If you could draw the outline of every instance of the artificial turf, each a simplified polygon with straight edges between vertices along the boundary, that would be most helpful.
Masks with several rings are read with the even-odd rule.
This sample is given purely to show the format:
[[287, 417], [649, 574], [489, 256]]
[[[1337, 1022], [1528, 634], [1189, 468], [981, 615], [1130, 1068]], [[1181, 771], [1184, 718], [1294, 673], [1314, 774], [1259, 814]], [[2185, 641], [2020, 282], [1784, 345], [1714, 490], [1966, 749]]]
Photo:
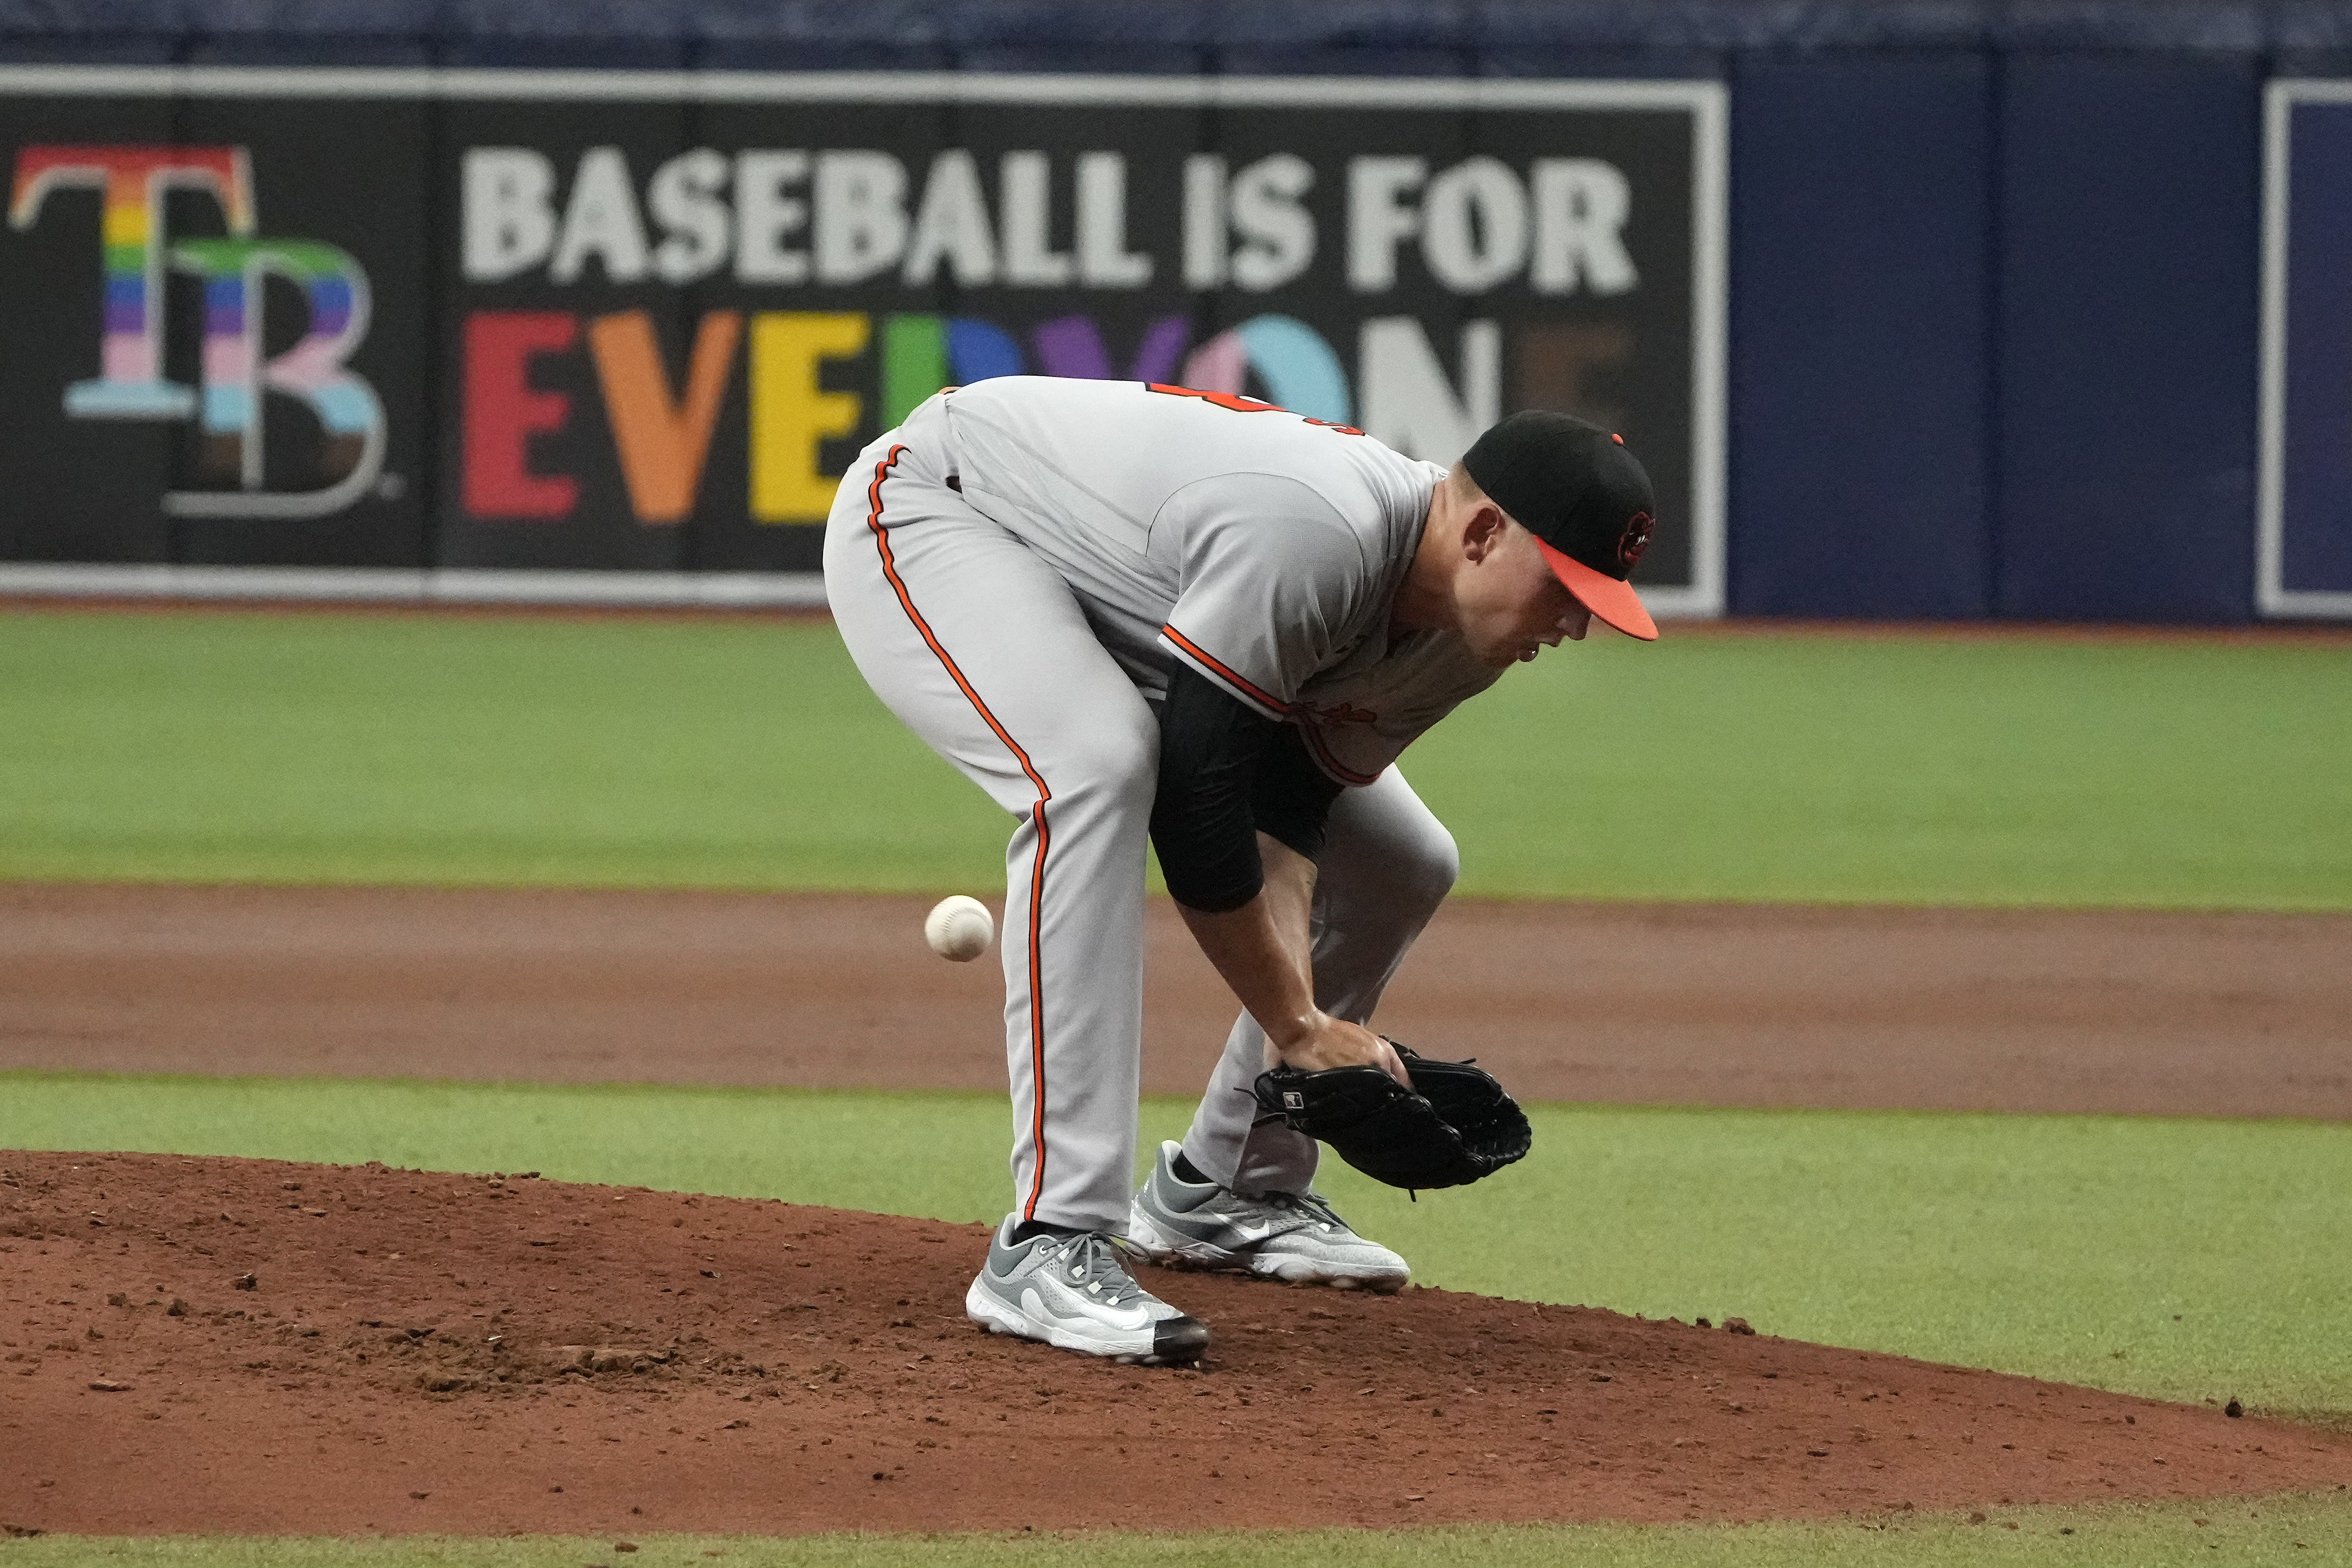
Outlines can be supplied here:
[[[2317, 1568], [2352, 1559], [2352, 1501], [2332, 1494], [2154, 1505], [1993, 1508], [1967, 1514], [1891, 1515], [1875, 1519], [1708, 1526], [1539, 1525], [1155, 1535], [1096, 1532], [772, 1538], [657, 1535], [633, 1539], [632, 1568], [709, 1568], [713, 1561], [750, 1568], [1255, 1568], [1344, 1562], [1359, 1568]], [[610, 1540], [534, 1537], [492, 1541], [425, 1537], [337, 1539], [58, 1537], [0, 1542], [0, 1563], [20, 1568], [572, 1568], [619, 1562]]]
[[[2352, 1275], [2352, 1125], [2186, 1119], [1535, 1106], [1536, 1153], [1499, 1178], [1413, 1201], [1328, 1161], [1323, 1184], [1353, 1222], [1410, 1257], [1423, 1282], [1515, 1298], [1595, 1304], [1655, 1317], [1746, 1316], [1760, 1332], [2194, 1402], [2239, 1399], [2265, 1413], [2352, 1423], [2352, 1345], [2338, 1329]], [[553, 1178], [801, 1202], [964, 1221], [997, 1219], [1007, 1206], [1003, 1098], [982, 1094], [126, 1077], [0, 1073], [0, 1147], [175, 1152], [473, 1171], [533, 1169]], [[1144, 1144], [1180, 1134], [1192, 1105], [1166, 1097], [1144, 1103]]]
[[[984, 890], [999, 878], [1006, 821], [879, 706], [824, 622], [288, 614], [207, 611], [89, 614], [11, 610], [0, 621], [0, 879]], [[1513, 671], [1410, 752], [1404, 768], [1462, 841], [1465, 892], [1521, 896], [2352, 909], [2352, 647], [2289, 642], [1675, 633], [1652, 646], [1601, 633]]]

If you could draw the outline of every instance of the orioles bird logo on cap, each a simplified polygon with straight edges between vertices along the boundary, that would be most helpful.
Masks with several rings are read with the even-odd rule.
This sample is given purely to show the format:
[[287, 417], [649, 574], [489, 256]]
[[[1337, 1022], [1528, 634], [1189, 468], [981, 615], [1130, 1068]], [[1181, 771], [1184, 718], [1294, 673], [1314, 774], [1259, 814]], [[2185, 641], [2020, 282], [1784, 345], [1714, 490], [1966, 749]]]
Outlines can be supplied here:
[[1617, 547], [1617, 555], [1620, 565], [1629, 573], [1638, 563], [1649, 544], [1654, 519], [1646, 512], [1638, 512], [1628, 521]]

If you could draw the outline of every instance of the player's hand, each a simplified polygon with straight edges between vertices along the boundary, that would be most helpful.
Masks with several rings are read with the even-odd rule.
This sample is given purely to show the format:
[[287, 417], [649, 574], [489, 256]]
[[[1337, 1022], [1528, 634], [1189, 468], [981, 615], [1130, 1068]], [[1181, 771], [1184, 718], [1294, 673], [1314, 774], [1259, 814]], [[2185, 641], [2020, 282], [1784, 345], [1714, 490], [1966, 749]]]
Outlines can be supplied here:
[[1411, 1078], [1396, 1052], [1387, 1040], [1361, 1026], [1337, 1019], [1318, 1011], [1304, 1032], [1287, 1045], [1273, 1050], [1279, 1064], [1302, 1071], [1318, 1071], [1348, 1066], [1366, 1065], [1377, 1067], [1410, 1091]]

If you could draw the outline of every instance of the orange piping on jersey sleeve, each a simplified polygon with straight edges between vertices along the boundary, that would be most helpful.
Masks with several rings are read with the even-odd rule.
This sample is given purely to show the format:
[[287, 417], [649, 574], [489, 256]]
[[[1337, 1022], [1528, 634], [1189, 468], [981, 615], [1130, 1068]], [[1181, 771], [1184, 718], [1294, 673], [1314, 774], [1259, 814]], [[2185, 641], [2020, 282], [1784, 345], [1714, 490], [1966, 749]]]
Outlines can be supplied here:
[[1175, 648], [1247, 699], [1267, 710], [1271, 716], [1280, 717], [1287, 715], [1289, 705], [1265, 692], [1202, 649], [1171, 625], [1163, 625], [1161, 633]]
[[1189, 388], [1168, 383], [1146, 383], [1148, 391], [1156, 393], [1197, 399], [1231, 411], [1246, 413], [1291, 412], [1277, 405], [1234, 393]]

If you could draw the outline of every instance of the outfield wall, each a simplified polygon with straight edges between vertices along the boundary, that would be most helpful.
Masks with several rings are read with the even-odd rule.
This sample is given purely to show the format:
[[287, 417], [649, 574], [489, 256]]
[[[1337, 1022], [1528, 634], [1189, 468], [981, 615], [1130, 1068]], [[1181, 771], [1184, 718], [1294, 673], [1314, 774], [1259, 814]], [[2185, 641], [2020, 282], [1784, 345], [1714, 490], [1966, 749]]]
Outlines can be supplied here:
[[[1675, 283], [1679, 328], [1664, 317], [1633, 325], [1675, 384], [1632, 390], [1653, 451], [1670, 449], [1682, 540], [1662, 554], [1651, 586], [1690, 613], [2232, 622], [2266, 614], [2352, 614], [2352, 465], [2327, 400], [2332, 336], [2299, 360], [2294, 321], [2347, 324], [2336, 306], [2327, 233], [2273, 224], [2274, 306], [2263, 357], [2265, 84], [2352, 68], [2352, 5], [163, 4], [163, 0], [0, 0], [0, 58], [24, 64], [685, 73], [1049, 73], [1171, 79], [1343, 78], [1394, 106], [1384, 82], [1458, 83], [1453, 131], [1361, 120], [1363, 105], [1333, 102], [1328, 169], [1308, 153], [1325, 190], [1354, 138], [1428, 139], [1433, 172], [1486, 144], [1475, 83], [1564, 79], [1690, 86], [1680, 101], [1727, 105], [1727, 197], [1717, 193], [1727, 319], [1706, 366], [1704, 145], [1690, 141], [1692, 171], [1632, 175], [1640, 213], [1679, 203], [1688, 220], [1669, 237], [1693, 275]], [[589, 566], [643, 582], [666, 572], [788, 570], [803, 563], [793, 516], [758, 520], [757, 455], [717, 425], [733, 491], [697, 495], [684, 524], [646, 522], [610, 436], [568, 456], [532, 433], [479, 500], [552, 507], [562, 489], [533, 486], [603, 465], [609, 497], [570, 542], [466, 507], [467, 441], [485, 438], [449, 402], [468, 383], [448, 192], [401, 184], [383, 225], [414, 232], [408, 274], [378, 267], [373, 352], [415, 361], [378, 378], [414, 381], [422, 409], [412, 449], [380, 467], [403, 482], [366, 504], [406, 520], [384, 525], [382, 548], [320, 556], [311, 545], [331, 523], [205, 515], [160, 505], [205, 455], [199, 413], [145, 458], [139, 537], [110, 559], [210, 567], [255, 559], [431, 574]], [[1535, 269], [1496, 287], [1523, 298], [1433, 293], [1381, 315], [1333, 274], [1320, 296], [1284, 307], [1322, 334], [1361, 416], [1371, 362], [1356, 349], [1367, 321], [1413, 319], [1451, 383], [1454, 419], [1476, 412], [1475, 323], [1499, 320], [1499, 368], [1490, 379], [1503, 404], [1565, 399], [1527, 367], [1604, 348], [1617, 329], [1589, 271], [1581, 295], [1536, 299]], [[957, 319], [990, 320], [950, 288], [921, 307], [871, 302], [865, 309], [875, 369], [858, 415], [866, 434], [899, 399], [880, 380], [888, 362], [951, 364]], [[488, 135], [428, 93], [320, 169], [322, 180], [416, 143], [404, 154], [422, 169]], [[842, 315], [840, 298], [698, 300], [688, 287], [650, 309], [674, 416], [686, 406], [691, 346], [715, 309]], [[18, 559], [109, 559], [88, 508], [62, 544], [57, 498], [21, 486], [0, 497], [0, 553]], [[33, 297], [13, 281], [0, 307], [0, 343], [47, 330], [62, 343], [60, 320], [92, 342], [97, 284], [85, 262], [43, 300], [34, 327], [5, 324]], [[151, 108], [132, 132], [143, 141], [261, 134], [225, 124], [216, 99], [137, 88]], [[2306, 178], [2319, 182], [2302, 213], [2332, 211], [2332, 170], [2352, 161], [2316, 120], [2272, 171], [2273, 199]], [[614, 130], [641, 185], [663, 146], [693, 148], [716, 112], [681, 86], [666, 131]], [[1257, 319], [1225, 282], [1189, 282], [1183, 371], [1209, 342]], [[1097, 135], [1075, 107], [1063, 124], [1028, 131], [1071, 160], [1082, 147], [1125, 146], [1138, 170], [1156, 136], [1134, 118]], [[58, 387], [16, 371], [0, 386], [0, 423], [55, 425]], [[509, 359], [563, 334], [545, 301], [509, 300]], [[1114, 374], [1139, 361], [1159, 317], [1102, 317]], [[88, 246], [36, 218], [0, 238], [0, 273], [11, 249], [48, 246], [53, 268]], [[1194, 94], [1199, 145], [1245, 134], [1250, 108]], [[950, 142], [973, 112], [949, 86], [923, 108]], [[565, 375], [586, 376], [643, 349], [613, 336]], [[250, 474], [210, 483], [230, 491], [313, 486], [317, 479]], [[560, 204], [593, 120], [554, 160]], [[11, 124], [21, 184], [24, 150], [62, 132]], [[1434, 402], [1413, 440], [1445, 440], [1445, 410]], [[828, 472], [853, 436], [836, 433], [815, 460]], [[1035, 322], [1007, 329], [1040, 363]], [[573, 311], [583, 344], [600, 308]]]

